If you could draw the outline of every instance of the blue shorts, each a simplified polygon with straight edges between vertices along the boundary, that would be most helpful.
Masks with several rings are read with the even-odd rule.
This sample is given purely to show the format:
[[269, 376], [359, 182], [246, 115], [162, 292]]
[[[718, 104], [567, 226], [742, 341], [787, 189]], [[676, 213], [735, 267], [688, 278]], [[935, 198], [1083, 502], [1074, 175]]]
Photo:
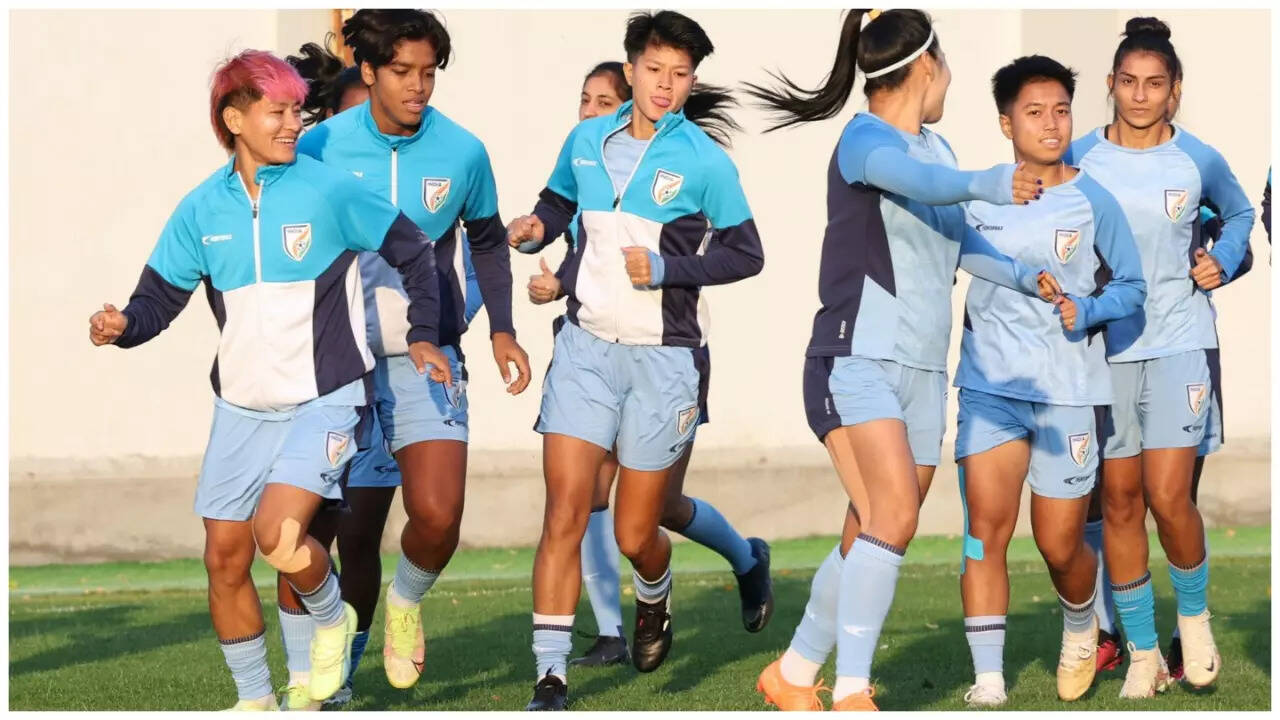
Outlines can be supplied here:
[[567, 321], [556, 334], [551, 363], [544, 382], [540, 413], [534, 428], [539, 433], [556, 433], [578, 438], [615, 452], [622, 467], [651, 472], [671, 467], [693, 439], [701, 412], [699, 400], [701, 379], [693, 349], [684, 347], [627, 345], [603, 340]]
[[445, 346], [440, 349], [449, 358], [454, 382], [449, 388], [430, 379], [429, 374], [419, 375], [408, 355], [377, 357], [374, 370], [375, 402], [376, 413], [391, 454], [419, 441], [442, 440], [468, 441], [468, 404], [466, 395], [467, 373], [456, 346]]
[[[1213, 417], [1214, 394], [1207, 353], [1202, 349], [1159, 358], [1110, 365], [1116, 401], [1111, 405], [1101, 434], [1105, 441], [1104, 458], [1123, 458], [1136, 456], [1144, 450], [1169, 448], [1200, 447], [1204, 443]], [[1220, 439], [1220, 429], [1215, 432]]]
[[945, 372], [918, 369], [889, 360], [877, 360], [850, 356], [846, 357], [806, 357], [803, 385], [804, 402], [809, 425], [820, 441], [832, 430], [880, 419], [898, 419], [906, 425], [909, 443], [916, 465], [935, 466], [940, 462], [940, 449], [945, 423], [947, 385]]
[[370, 414], [368, 425], [370, 434], [368, 448], [359, 450], [351, 462], [346, 486], [350, 488], [361, 487], [399, 487], [402, 481], [400, 472], [384, 434], [375, 407]]
[[341, 499], [340, 480], [346, 465], [356, 452], [356, 435], [359, 418], [358, 408], [345, 405], [329, 405], [321, 398], [301, 405], [288, 413], [259, 413], [234, 407], [220, 399], [216, 399], [212, 428], [197, 486], [194, 511], [204, 518], [244, 522], [253, 516], [265, 485], [269, 483], [287, 484], [329, 499]]
[[1056, 405], [1005, 397], [962, 387], [959, 392], [959, 405], [955, 456], [957, 460], [985, 452], [1012, 441], [1027, 437], [1031, 448], [1028, 477], [1033, 493], [1042, 497], [1072, 499], [1088, 495], [1094, 487], [1099, 459], [1096, 427], [1101, 410], [1092, 406], [1074, 406]]

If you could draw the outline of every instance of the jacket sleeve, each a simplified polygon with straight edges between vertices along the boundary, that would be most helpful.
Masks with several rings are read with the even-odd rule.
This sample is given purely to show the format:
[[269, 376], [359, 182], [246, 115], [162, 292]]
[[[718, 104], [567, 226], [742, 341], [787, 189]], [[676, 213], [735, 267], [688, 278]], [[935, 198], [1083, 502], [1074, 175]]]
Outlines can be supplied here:
[[114, 344], [123, 348], [130, 348], [146, 342], [165, 330], [186, 305], [205, 272], [200, 236], [190, 204], [185, 199], [169, 219], [143, 271], [129, 302], [122, 312], [127, 319], [126, 329]]
[[491, 334], [501, 332], [515, 334], [512, 318], [512, 282], [509, 249], [505, 227], [498, 213], [496, 189], [493, 172], [488, 154], [481, 145], [471, 165], [471, 176], [462, 218], [469, 244], [476, 279], [488, 314]]

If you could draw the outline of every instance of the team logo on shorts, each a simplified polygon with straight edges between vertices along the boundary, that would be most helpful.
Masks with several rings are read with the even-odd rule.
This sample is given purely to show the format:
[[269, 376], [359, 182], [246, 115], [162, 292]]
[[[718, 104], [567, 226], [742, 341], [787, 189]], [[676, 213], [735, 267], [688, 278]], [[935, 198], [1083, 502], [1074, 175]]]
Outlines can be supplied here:
[[657, 205], [664, 206], [676, 197], [681, 190], [684, 179], [682, 175], [659, 169], [655, 175], [651, 190], [652, 198]]
[[308, 222], [303, 224], [283, 225], [282, 231], [283, 248], [287, 255], [294, 260], [300, 262], [312, 246], [312, 239], [311, 226]]
[[1192, 383], [1186, 385], [1188, 406], [1193, 415], [1198, 417], [1203, 407], [1205, 398], [1207, 394], [1207, 386], [1203, 383]]
[[1165, 211], [1170, 220], [1177, 223], [1186, 208], [1189, 194], [1187, 190], [1171, 189], [1166, 189], [1164, 193], [1165, 207]]
[[450, 178], [423, 178], [423, 204], [429, 212], [436, 213], [447, 201], [451, 185]]
[[696, 405], [677, 412], [677, 426], [678, 434], [684, 435], [688, 430], [696, 421], [699, 415], [699, 409]]
[[1060, 263], [1066, 264], [1074, 255], [1079, 246], [1080, 238], [1080, 230], [1057, 229], [1055, 232], [1055, 254]]
[[326, 455], [332, 467], [337, 467], [350, 442], [350, 436], [339, 432], [329, 431], [326, 436]]
[[1071, 458], [1077, 466], [1084, 467], [1091, 448], [1091, 436], [1088, 432], [1084, 433], [1073, 434], [1068, 436], [1069, 446]]

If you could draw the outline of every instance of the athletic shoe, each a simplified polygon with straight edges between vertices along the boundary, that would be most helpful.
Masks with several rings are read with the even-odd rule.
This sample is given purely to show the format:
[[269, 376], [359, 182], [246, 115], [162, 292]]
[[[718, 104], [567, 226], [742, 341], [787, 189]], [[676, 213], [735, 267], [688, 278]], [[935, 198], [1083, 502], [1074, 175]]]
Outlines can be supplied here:
[[853, 693], [840, 700], [835, 702], [832, 707], [832, 711], [878, 711], [879, 709], [873, 701], [874, 693], [874, 687], [868, 687], [865, 691]]
[[1130, 658], [1125, 680], [1120, 693], [1120, 697], [1137, 699], [1154, 697], [1155, 693], [1164, 692], [1168, 687], [1170, 681], [1166, 664], [1158, 648], [1147, 650], [1137, 650], [1133, 643], [1129, 642], [1127, 646]]
[[745, 573], [740, 575], [735, 574], [739, 589], [743, 625], [748, 632], [756, 633], [764, 629], [771, 617], [774, 608], [771, 577], [769, 573], [770, 565], [770, 547], [763, 539], [753, 537], [748, 539], [753, 555], [756, 559], [755, 565]]
[[1083, 695], [1091, 686], [1097, 670], [1096, 654], [1098, 641], [1098, 633], [1097, 620], [1095, 615], [1090, 630], [1082, 633], [1075, 633], [1064, 630], [1062, 637], [1062, 645], [1056, 675], [1058, 696], [1062, 701], [1074, 701]]
[[390, 601], [391, 584], [388, 584], [388, 597], [385, 606], [384, 669], [389, 683], [395, 688], [406, 689], [414, 686], [418, 680], [424, 665], [425, 651], [425, 641], [421, 624], [420, 603], [407, 608], [399, 607]]
[[1191, 617], [1178, 616], [1177, 623], [1181, 637], [1180, 652], [1186, 682], [1196, 689], [1207, 687], [1215, 681], [1221, 668], [1222, 661], [1210, 628], [1211, 613], [1207, 610], [1199, 615]]
[[548, 671], [546, 675], [535, 684], [533, 699], [526, 705], [525, 711], [560, 711], [565, 710], [567, 703], [567, 685], [559, 678]]
[[1124, 660], [1124, 650], [1122, 637], [1119, 633], [1113, 634], [1100, 630], [1096, 654], [1096, 672], [1103, 672], [1119, 668]]
[[357, 624], [357, 615], [351, 604], [343, 602], [344, 622], [334, 627], [328, 628], [317, 627], [314, 632], [311, 647], [310, 696], [313, 700], [322, 701], [334, 695], [345, 683], [349, 675], [351, 648]]
[[964, 696], [964, 701], [968, 706], [977, 708], [984, 707], [997, 707], [1007, 703], [1008, 696], [1002, 681], [1000, 685], [977, 683], [971, 686]]
[[669, 591], [663, 599], [651, 604], [636, 598], [636, 616], [632, 647], [632, 657], [634, 666], [641, 672], [651, 672], [660, 666], [671, 648], [673, 637], [671, 626], [670, 601], [671, 595]]
[[767, 666], [761, 673], [757, 681], [756, 690], [762, 694], [766, 703], [774, 706], [783, 711], [821, 711], [825, 709], [818, 694], [821, 691], [829, 691], [820, 680], [817, 684], [810, 686], [795, 685], [786, 681], [781, 672], [781, 658]]
[[302, 682], [295, 682], [278, 691], [280, 695], [279, 710], [284, 711], [315, 711], [321, 709], [321, 703], [310, 699], [309, 684]]
[[630, 661], [630, 657], [625, 639], [621, 637], [598, 635], [592, 646], [580, 657], [571, 660], [569, 664], [574, 666], [595, 667], [623, 664]]

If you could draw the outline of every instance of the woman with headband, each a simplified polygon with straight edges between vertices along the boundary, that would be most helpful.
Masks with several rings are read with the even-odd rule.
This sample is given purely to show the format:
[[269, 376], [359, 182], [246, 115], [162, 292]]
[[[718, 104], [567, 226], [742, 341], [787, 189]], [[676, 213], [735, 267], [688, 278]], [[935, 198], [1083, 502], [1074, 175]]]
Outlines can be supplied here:
[[859, 71], [863, 72], [870, 112], [859, 113], [845, 126], [828, 167], [828, 222], [822, 250], [818, 289], [822, 305], [815, 318], [804, 374], [804, 399], [810, 426], [827, 448], [851, 502], [842, 547], [835, 548], [815, 574], [808, 607], [787, 653], [762, 671], [758, 685], [766, 700], [782, 709], [821, 710], [816, 674], [833, 648], [838, 649], [834, 710], [875, 709], [869, 670], [908, 544], [916, 531], [920, 503], [939, 460], [946, 396], [946, 358], [951, 320], [950, 298], [957, 264], [976, 276], [1048, 301], [1059, 292], [1056, 281], [998, 253], [966, 224], [960, 202], [977, 199], [997, 204], [1030, 203], [1040, 196], [1038, 181], [1010, 164], [978, 172], [959, 171], [947, 142], [923, 126], [940, 121], [951, 75], [929, 16], [920, 10], [852, 11], [845, 18], [833, 68], [822, 87], [807, 91], [782, 75], [778, 89], [749, 85], [749, 92], [780, 115], [771, 130], [832, 117], [844, 107]]

